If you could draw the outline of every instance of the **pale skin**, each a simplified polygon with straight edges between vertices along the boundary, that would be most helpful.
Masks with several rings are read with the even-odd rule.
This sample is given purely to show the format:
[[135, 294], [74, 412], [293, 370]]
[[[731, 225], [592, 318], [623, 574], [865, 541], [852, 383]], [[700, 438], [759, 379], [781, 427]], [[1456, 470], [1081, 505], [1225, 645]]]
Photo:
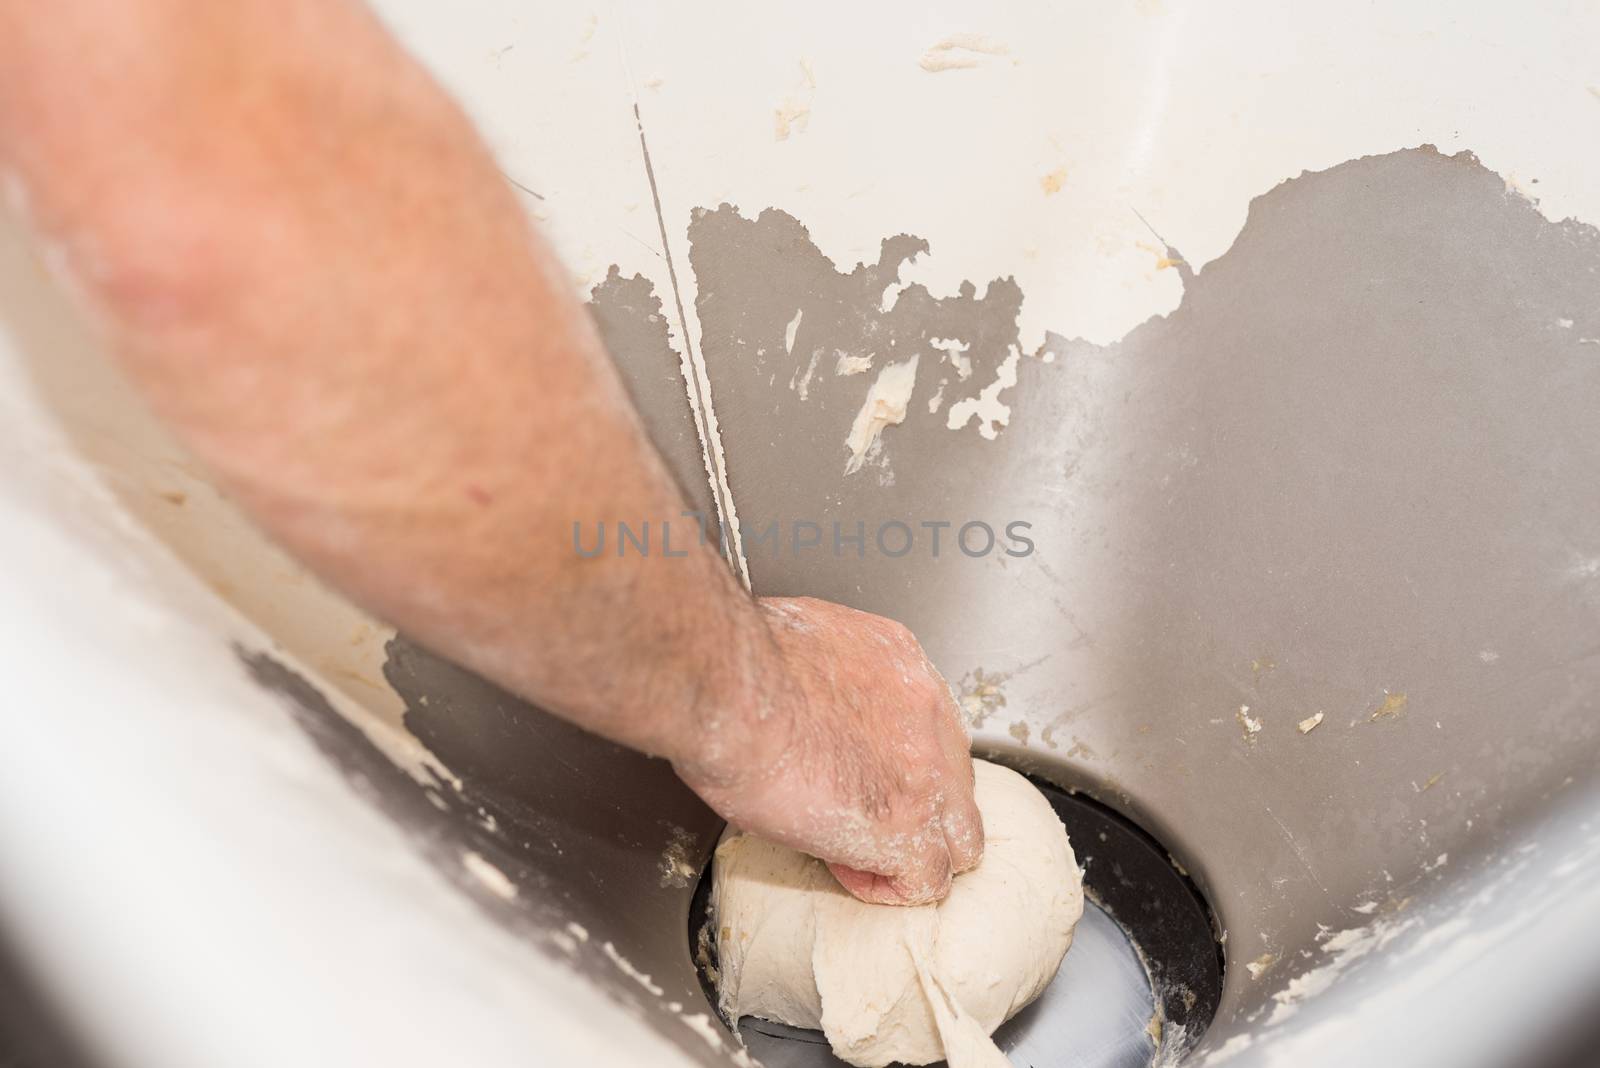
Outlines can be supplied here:
[[572, 549], [572, 524], [679, 518], [684, 498], [646, 437], [567, 275], [543, 243], [465, 116], [356, 0], [54, 0], [48, 5], [0, 0], [0, 178], [22, 193], [26, 216], [142, 394], [260, 526], [350, 598], [451, 658], [586, 729], [670, 761], [684, 781], [731, 823], [822, 857], [849, 891], [867, 900], [901, 905], [938, 900], [983, 851], [966, 730], [948, 688], [908, 630], [888, 619], [808, 598], [750, 598], [711, 543], [688, 545], [685, 558], [581, 556]]

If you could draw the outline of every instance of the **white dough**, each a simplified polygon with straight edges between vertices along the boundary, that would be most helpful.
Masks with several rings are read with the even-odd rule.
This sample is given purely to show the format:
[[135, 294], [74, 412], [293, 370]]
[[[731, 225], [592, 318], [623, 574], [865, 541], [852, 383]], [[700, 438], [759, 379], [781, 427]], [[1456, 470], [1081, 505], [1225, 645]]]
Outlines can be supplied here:
[[980, 866], [956, 878], [948, 898], [938, 904], [911, 908], [865, 904], [847, 894], [819, 860], [730, 828], [715, 853], [712, 906], [720, 968], [719, 1003], [730, 1019], [751, 1016], [824, 1031], [836, 1055], [854, 1065], [925, 1064], [948, 1058], [952, 1068], [986, 1068], [1008, 1063], [989, 1037], [998, 1026], [1038, 996], [1058, 971], [1083, 907], [1080, 873], [1061, 822], [1040, 792], [1014, 771], [976, 760], [976, 800], [983, 818], [987, 846]]

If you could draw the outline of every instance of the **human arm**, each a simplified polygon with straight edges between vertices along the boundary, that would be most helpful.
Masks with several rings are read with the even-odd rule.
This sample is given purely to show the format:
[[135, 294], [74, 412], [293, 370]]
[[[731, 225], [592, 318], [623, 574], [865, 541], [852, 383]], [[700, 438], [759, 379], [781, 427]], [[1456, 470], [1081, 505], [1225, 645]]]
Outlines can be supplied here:
[[688, 543], [686, 557], [581, 555], [572, 548], [571, 525], [679, 518], [683, 497], [650, 444], [558, 261], [534, 232], [468, 120], [364, 7], [349, 0], [237, 0], [209, 6], [176, 0], [62, 0], [46, 7], [0, 0], [0, 165], [25, 191], [29, 215], [140, 391], [259, 524], [334, 586], [435, 649], [583, 727], [666, 759], [726, 818], [834, 862], [851, 890], [886, 901], [941, 896], [951, 871], [975, 864], [982, 843], [962, 725], [944, 685], [904, 627], [822, 602], [758, 602], [743, 591], [711, 543]]

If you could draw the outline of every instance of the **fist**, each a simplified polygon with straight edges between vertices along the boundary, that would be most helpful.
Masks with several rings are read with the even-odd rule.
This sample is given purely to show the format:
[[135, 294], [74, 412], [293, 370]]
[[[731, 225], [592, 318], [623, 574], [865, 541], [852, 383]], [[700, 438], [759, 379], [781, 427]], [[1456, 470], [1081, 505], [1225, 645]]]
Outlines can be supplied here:
[[731, 824], [823, 859], [847, 891], [868, 902], [910, 905], [942, 900], [954, 875], [975, 867], [983, 854], [983, 827], [973, 797], [973, 771], [966, 726], [949, 688], [910, 632], [898, 622], [811, 598], [764, 598], [758, 603], [768, 639], [746, 708], [718, 710], [719, 729], [734, 731], [735, 739], [716, 748], [726, 754], [717, 768], [679, 764], [679, 775]]

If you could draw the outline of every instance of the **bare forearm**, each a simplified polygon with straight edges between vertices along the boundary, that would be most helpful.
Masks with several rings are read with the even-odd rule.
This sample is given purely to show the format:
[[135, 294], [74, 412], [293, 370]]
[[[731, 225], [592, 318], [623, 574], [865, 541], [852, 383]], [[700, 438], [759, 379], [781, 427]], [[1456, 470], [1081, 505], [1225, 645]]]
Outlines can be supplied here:
[[20, 90], [0, 100], [0, 158], [21, 177], [37, 227], [54, 242], [140, 388], [262, 524], [333, 583], [445, 653], [611, 738], [684, 760], [707, 710], [750, 693], [769, 644], [753, 604], [737, 588], [712, 546], [690, 545], [688, 558], [581, 558], [572, 547], [572, 524], [678, 517], [681, 497], [646, 440], [581, 308], [466, 121], [358, 5], [337, 0], [231, 0], [226, 4], [68, 0], [49, 9], [0, 0], [0, 63]]

